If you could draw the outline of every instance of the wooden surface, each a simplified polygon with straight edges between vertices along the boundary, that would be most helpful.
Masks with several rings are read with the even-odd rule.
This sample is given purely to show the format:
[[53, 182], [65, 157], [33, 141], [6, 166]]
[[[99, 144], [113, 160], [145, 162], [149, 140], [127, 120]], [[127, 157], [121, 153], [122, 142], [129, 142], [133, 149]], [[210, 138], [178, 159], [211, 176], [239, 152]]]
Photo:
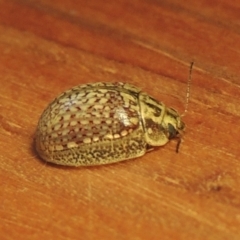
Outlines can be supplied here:
[[[89, 1], [65, 0], [0, 0], [0, 185], [0, 231], [1, 239], [82, 239], [86, 240], [97, 239], [161, 240], [174, 239], [190, 240], [199, 239], [235, 239], [240, 240], [240, 103], [240, 1], [215, 0], [211, 1], [144, 0]], [[190, 63], [195, 61], [188, 114], [184, 118], [187, 128], [179, 153], [175, 154], [176, 140], [140, 158], [106, 166], [83, 168], [60, 167], [45, 163], [36, 156], [33, 145], [34, 134], [39, 117], [46, 106], [61, 92], [79, 84], [100, 81], [119, 81], [128, 82], [139, 87], [167, 105], [183, 113], [186, 94], [186, 86]]]

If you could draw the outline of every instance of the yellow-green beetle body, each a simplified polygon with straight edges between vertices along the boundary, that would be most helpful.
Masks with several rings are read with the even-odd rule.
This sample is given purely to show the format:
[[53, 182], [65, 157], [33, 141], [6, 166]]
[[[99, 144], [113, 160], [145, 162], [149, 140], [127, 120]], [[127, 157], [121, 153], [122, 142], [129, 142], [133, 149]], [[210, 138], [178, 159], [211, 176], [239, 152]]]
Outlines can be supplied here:
[[43, 113], [39, 121], [36, 136], [36, 147], [37, 151], [42, 158], [47, 161], [62, 165], [77, 166], [85, 166], [107, 164], [138, 157], [144, 155], [148, 149], [164, 145], [172, 138], [179, 137], [179, 133], [184, 130], [184, 125], [178, 113], [173, 108], [168, 108], [163, 104], [137, 88], [129, 84], [117, 82], [118, 83], [97, 83], [81, 85], [73, 88], [63, 93], [50, 104]]

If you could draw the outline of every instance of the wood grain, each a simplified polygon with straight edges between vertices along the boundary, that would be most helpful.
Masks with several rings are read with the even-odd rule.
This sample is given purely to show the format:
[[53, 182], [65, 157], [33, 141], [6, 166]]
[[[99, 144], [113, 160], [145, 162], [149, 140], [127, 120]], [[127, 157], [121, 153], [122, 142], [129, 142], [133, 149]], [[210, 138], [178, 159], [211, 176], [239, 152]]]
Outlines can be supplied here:
[[[215, 0], [211, 1], [143, 0], [90, 1], [74, 0], [41, 0], [37, 1], [23, 0], [0, 0], [0, 172], [0, 231], [1, 239], [129, 239], [133, 240], [178, 239], [183, 240], [206, 239], [240, 239], [240, 162], [240, 106], [239, 102], [240, 90], [240, 14], [240, 5], [238, 1]], [[175, 153], [176, 142], [174, 141], [140, 158], [106, 166], [84, 168], [69, 168], [47, 164], [38, 158], [33, 147], [35, 127], [43, 110], [60, 92], [79, 84], [100, 81], [112, 82], [117, 81], [128, 82], [137, 86], [180, 112], [184, 111], [186, 85], [191, 61], [195, 61], [188, 114], [184, 118], [187, 128], [179, 154]]]

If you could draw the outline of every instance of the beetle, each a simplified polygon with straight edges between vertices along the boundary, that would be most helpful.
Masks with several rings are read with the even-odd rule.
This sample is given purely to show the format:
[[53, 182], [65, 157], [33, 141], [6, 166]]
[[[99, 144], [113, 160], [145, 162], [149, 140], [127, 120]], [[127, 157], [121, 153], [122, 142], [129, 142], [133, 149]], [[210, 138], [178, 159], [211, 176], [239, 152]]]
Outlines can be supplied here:
[[[116, 82], [114, 83], [107, 83], [100, 82], [77, 86], [63, 93], [52, 102], [45, 110], [41, 116], [38, 125], [36, 133], [36, 149], [41, 158], [47, 161], [62, 165], [75, 166], [84, 166], [108, 164], [142, 156], [148, 151], [158, 146], [164, 146], [170, 139], [178, 138], [177, 151], [181, 140], [181, 135], [185, 128], [185, 125], [177, 111], [166, 106], [138, 88], [127, 83]], [[189, 82], [188, 80], [187, 102], [189, 97], [189, 90], [192, 66], [191, 64]], [[186, 105], [185, 112], [187, 111], [187, 103]]]

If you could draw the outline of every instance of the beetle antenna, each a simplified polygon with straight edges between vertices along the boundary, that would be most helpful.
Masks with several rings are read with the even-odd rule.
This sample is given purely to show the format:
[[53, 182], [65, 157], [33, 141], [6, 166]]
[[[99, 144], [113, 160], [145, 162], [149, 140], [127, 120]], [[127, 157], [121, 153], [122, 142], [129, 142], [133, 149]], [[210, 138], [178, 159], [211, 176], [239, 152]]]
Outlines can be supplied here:
[[187, 84], [186, 99], [185, 108], [183, 114], [182, 113], [181, 117], [185, 116], [188, 110], [189, 100], [190, 94], [190, 90], [192, 78], [192, 71], [194, 63], [195, 62], [191, 62], [190, 68], [189, 71], [189, 75]]
[[181, 142], [182, 142], [181, 137], [179, 137], [177, 142], [176, 149], [176, 153], [180, 152], [179, 151], [180, 146]]

